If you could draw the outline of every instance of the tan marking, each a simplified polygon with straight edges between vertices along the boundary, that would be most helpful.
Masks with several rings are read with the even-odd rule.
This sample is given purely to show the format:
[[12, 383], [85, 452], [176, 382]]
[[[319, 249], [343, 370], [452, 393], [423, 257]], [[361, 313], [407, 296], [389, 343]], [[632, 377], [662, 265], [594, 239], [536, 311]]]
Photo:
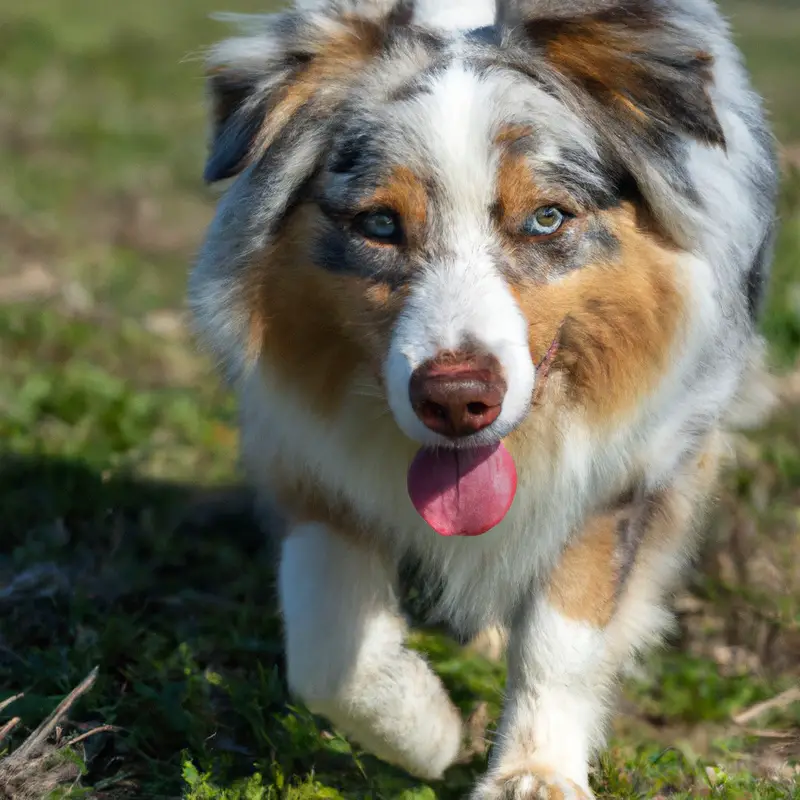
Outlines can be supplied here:
[[340, 98], [348, 79], [379, 51], [384, 38], [383, 27], [358, 18], [344, 21], [347, 26], [342, 33], [322, 44], [308, 65], [301, 69], [297, 76], [285, 89], [280, 99], [268, 115], [259, 137], [257, 149], [261, 151], [270, 145], [297, 110], [307, 103], [316, 95], [320, 95], [320, 102], [331, 105]]
[[561, 191], [545, 192], [534, 180], [534, 176], [525, 153], [505, 150], [500, 156], [496, 183], [498, 220], [503, 231], [512, 235], [517, 235], [524, 220], [535, 210], [546, 204], [562, 204], [566, 206], [574, 206], [574, 202]]
[[533, 359], [537, 364], [548, 350], [559, 325], [564, 321], [552, 370], [564, 372], [568, 401], [583, 407], [588, 419], [597, 424], [610, 422], [631, 411], [656, 385], [665, 372], [683, 327], [684, 301], [678, 279], [677, 254], [659, 240], [659, 236], [637, 225], [638, 210], [629, 205], [602, 214], [619, 241], [621, 253], [614, 263], [587, 265], [552, 283], [527, 282], [518, 286], [519, 304], [529, 322], [529, 340]]
[[618, 525], [621, 517], [617, 512], [591, 518], [576, 540], [568, 545], [550, 578], [549, 601], [564, 616], [601, 628], [607, 624], [613, 615], [618, 588], [619, 567], [617, 563]]
[[572, 25], [567, 32], [556, 37], [549, 42], [546, 49], [546, 56], [556, 69], [579, 80], [603, 88], [609, 92], [636, 96], [637, 90], [649, 91], [646, 82], [649, 73], [640, 63], [630, 57], [640, 50], [635, 31], [593, 22]]
[[[550, 578], [549, 601], [563, 615], [604, 629], [620, 609], [629, 605], [631, 596], [643, 599], [642, 580], [659, 562], [659, 554], [680, 550], [696, 530], [697, 519], [711, 493], [719, 471], [721, 444], [719, 434], [713, 433], [703, 451], [679, 473], [673, 486], [645, 500], [627, 502], [608, 513], [591, 518], [579, 536], [568, 545]], [[668, 576], [652, 575], [646, 592], [647, 596]], [[633, 541], [624, 542], [621, 537], [622, 527], [626, 522], [632, 529]], [[634, 549], [629, 553], [623, 552], [626, 545]]]
[[367, 520], [356, 511], [348, 500], [328, 490], [309, 476], [294, 474], [279, 460], [270, 464], [269, 482], [271, 493], [270, 500], [275, 502], [288, 523], [283, 529], [277, 532], [279, 538], [286, 538], [299, 524], [318, 523], [328, 526], [343, 538], [359, 545], [368, 547], [390, 560], [392, 556], [383, 540], [375, 535], [376, 525], [380, 523], [375, 520]]
[[[641, 26], [611, 23], [595, 20], [586, 20], [564, 24], [563, 31], [548, 41], [545, 48], [546, 57], [555, 69], [574, 80], [601, 100], [613, 106], [632, 123], [643, 125], [654, 123], [656, 116], [664, 117], [664, 98], [658, 95], [665, 88], [654, 77], [647, 65], [647, 50], [642, 38]], [[714, 59], [710, 53], [699, 51], [693, 54], [698, 78], [707, 86], [712, 80], [711, 65]], [[717, 122], [716, 128], [706, 132], [710, 139], [724, 147], [724, 135]], [[706, 88], [702, 87], [709, 110], [713, 112], [713, 104]], [[655, 112], [652, 117], [645, 109], [650, 109]]]
[[636, 119], [643, 123], [648, 120], [646, 113], [627, 97], [618, 92], [614, 92], [612, 95], [615, 102], [624, 107]]
[[[544, 206], [557, 205], [580, 218], [582, 210], [572, 197], [561, 188], [555, 186], [546, 188], [537, 184], [530, 164], [524, 152], [515, 152], [506, 148], [500, 154], [496, 185], [496, 203], [495, 218], [512, 258], [516, 247], [522, 242], [530, 244], [535, 238], [522, 233], [523, 222], [535, 211]], [[552, 235], [543, 238], [552, 239], [565, 233], [571, 225], [578, 224], [579, 220], [568, 223]]]
[[494, 140], [496, 144], [501, 145], [511, 144], [532, 135], [533, 129], [531, 126], [519, 124], [506, 124], [501, 127], [496, 135]]
[[245, 278], [245, 295], [250, 321], [250, 356], [261, 355], [321, 416], [331, 414], [352, 388], [353, 380], [358, 373], [378, 376], [388, 346], [391, 327], [402, 307], [403, 293], [351, 275], [339, 276], [326, 271], [311, 263], [309, 248], [316, 226], [321, 223], [321, 213], [315, 206], [307, 205], [296, 210], [286, 222], [282, 231], [262, 256], [248, 268]]
[[428, 196], [423, 182], [406, 166], [395, 167], [388, 179], [363, 204], [364, 209], [386, 208], [395, 212], [401, 217], [410, 245], [419, 244], [424, 236], [428, 205]]
[[643, 531], [635, 561], [630, 571], [613, 619], [608, 627], [606, 640], [609, 647], [609, 656], [612, 660], [627, 659], [632, 646], [641, 645], [642, 630], [639, 623], [643, 610], [661, 605], [666, 594], [677, 588], [686, 556], [691, 554], [699, 537], [703, 515], [712, 497], [719, 471], [720, 459], [724, 446], [724, 438], [719, 431], [713, 431], [709, 436], [703, 451], [674, 477], [673, 484], [651, 501], [647, 526]]
[[501, 156], [497, 176], [497, 197], [499, 210], [501, 218], [504, 222], [510, 218], [519, 220], [536, 209], [540, 195], [532, 179], [532, 173], [523, 153], [512, 154], [505, 152]]
[[321, 523], [329, 525], [344, 536], [357, 540], [363, 539], [364, 523], [345, 500], [335, 498], [309, 478], [298, 476], [292, 476], [286, 472], [277, 470], [273, 464], [273, 474], [270, 479], [272, 490], [281, 510], [288, 518], [291, 527], [304, 523]]

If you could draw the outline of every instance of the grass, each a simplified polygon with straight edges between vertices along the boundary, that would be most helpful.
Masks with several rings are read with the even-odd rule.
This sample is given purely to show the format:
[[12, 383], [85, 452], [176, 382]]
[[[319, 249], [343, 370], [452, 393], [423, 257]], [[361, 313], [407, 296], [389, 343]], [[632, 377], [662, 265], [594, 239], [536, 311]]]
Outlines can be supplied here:
[[[247, 513], [247, 495], [236, 487], [234, 408], [185, 332], [182, 309], [187, 266], [213, 205], [199, 179], [204, 151], [202, 89], [198, 64], [181, 59], [220, 35], [207, 17], [217, 0], [141, 0], [135, 5], [94, 0], [30, 0], [0, 4], [0, 362], [0, 759], [0, 797], [183, 798], [187, 800], [279, 798], [459, 798], [485, 765], [481, 759], [452, 771], [444, 783], [426, 786], [362, 753], [287, 699], [269, 548]], [[669, 648], [655, 655], [627, 683], [613, 741], [593, 777], [599, 797], [741, 797], [769, 799], [800, 797], [790, 766], [792, 736], [800, 727], [800, 703], [781, 703], [743, 724], [737, 714], [796, 685], [800, 660], [800, 385], [800, 178], [787, 172], [782, 205], [783, 227], [765, 328], [780, 375], [783, 404], [765, 429], [740, 440], [701, 562], [679, 604], [679, 628]], [[800, 66], [800, 14], [790, 2], [729, 3], [746, 53], [791, 158], [800, 140], [795, 84]], [[498, 713], [504, 668], [464, 652], [437, 632], [414, 635], [465, 710], [481, 698]], [[20, 787], [10, 788], [10, 772], [29, 735], [97, 665], [97, 682], [53, 719]], [[238, 0], [238, 10], [260, 10], [261, 2]]]

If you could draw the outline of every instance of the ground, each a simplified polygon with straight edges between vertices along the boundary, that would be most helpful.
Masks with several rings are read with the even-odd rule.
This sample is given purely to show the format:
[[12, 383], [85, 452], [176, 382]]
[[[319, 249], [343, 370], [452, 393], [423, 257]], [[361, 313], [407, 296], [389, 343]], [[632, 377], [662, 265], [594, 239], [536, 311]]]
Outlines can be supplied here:
[[[187, 268], [214, 202], [200, 180], [204, 149], [203, 87], [194, 53], [221, 33], [207, 17], [220, 0], [139, 0], [136, 4], [91, 0], [0, 3], [0, 417], [0, 798], [82, 797], [113, 798], [457, 798], [485, 766], [480, 757], [429, 787], [362, 754], [286, 698], [268, 547], [250, 520], [236, 478], [232, 403], [187, 335], [182, 308]], [[702, 559], [677, 605], [680, 623], [673, 639], [628, 680], [614, 738], [593, 779], [599, 797], [800, 797], [790, 760], [798, 755], [800, 643], [800, 331], [800, 180], [790, 164], [800, 161], [800, 105], [795, 101], [800, 53], [800, 12], [792, 0], [727, 4], [784, 146], [783, 229], [764, 329], [770, 340], [782, 404], [765, 429], [739, 439]], [[429, 630], [415, 637], [465, 710], [483, 698], [496, 716], [502, 692], [503, 667], [467, 654], [445, 637]], [[31, 739], [31, 731], [77, 686], [61, 713]], [[263, 8], [256, 0], [237, 0], [237, 11]], [[98, 666], [96, 682], [78, 686]]]

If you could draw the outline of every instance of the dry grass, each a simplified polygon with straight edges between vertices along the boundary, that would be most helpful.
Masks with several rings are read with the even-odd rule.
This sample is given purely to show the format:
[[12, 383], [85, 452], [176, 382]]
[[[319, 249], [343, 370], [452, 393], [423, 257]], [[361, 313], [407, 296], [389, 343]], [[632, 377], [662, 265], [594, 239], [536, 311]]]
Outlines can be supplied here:
[[[98, 670], [94, 669], [55, 709], [16, 749], [0, 758], [0, 799], [5, 800], [39, 800], [53, 796], [56, 791], [77, 787], [78, 782], [84, 771], [83, 762], [84, 754], [76, 748], [90, 736], [114, 730], [112, 726], [99, 726], [83, 733], [70, 736], [64, 735], [68, 724], [67, 715], [76, 701], [90, 690], [96, 681]], [[21, 722], [20, 717], [14, 717], [0, 728], [0, 747], [13, 729]], [[17, 695], [0, 703], [0, 713], [15, 701], [21, 699], [23, 695]]]

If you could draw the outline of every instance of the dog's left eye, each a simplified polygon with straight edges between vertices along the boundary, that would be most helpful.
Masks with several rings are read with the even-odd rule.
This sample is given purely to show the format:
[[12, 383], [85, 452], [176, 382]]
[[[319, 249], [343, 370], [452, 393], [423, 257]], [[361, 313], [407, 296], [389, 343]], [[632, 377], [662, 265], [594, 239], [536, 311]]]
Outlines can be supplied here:
[[561, 228], [565, 221], [567, 216], [565, 212], [554, 206], [546, 206], [538, 209], [524, 221], [522, 228], [523, 233], [529, 236], [548, 236], [554, 234]]
[[389, 211], [374, 211], [360, 214], [354, 221], [354, 226], [357, 231], [368, 239], [387, 244], [398, 244], [402, 239], [402, 228], [396, 215]]

